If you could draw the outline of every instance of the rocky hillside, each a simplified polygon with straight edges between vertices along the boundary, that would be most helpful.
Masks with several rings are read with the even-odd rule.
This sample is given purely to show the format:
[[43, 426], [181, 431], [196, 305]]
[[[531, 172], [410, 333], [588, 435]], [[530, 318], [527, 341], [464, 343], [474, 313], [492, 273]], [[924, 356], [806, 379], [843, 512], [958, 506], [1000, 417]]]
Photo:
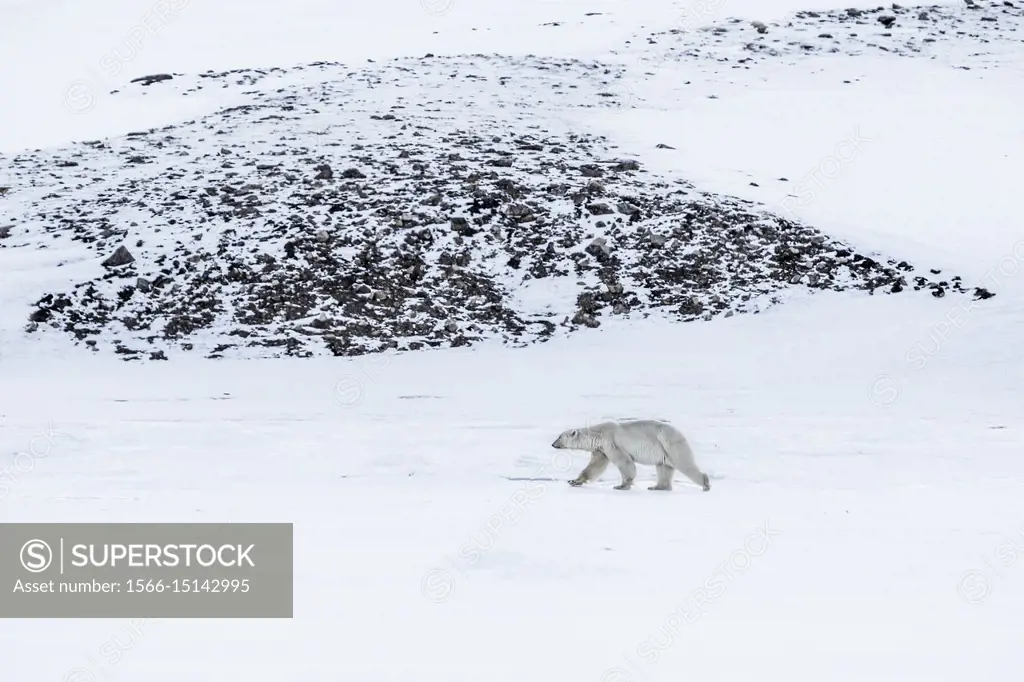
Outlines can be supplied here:
[[[92, 264], [64, 288], [46, 292], [37, 300], [25, 333], [60, 334], [96, 352], [115, 352], [127, 359], [161, 359], [187, 351], [211, 356], [352, 355], [378, 350], [467, 345], [486, 338], [524, 344], [598, 325], [610, 317], [666, 315], [685, 322], [757, 311], [788, 287], [880, 293], [964, 291], [959, 279], [889, 255], [862, 253], [818, 231], [743, 200], [703, 193], [679, 176], [660, 176], [645, 169], [645, 158], [624, 158], [609, 140], [580, 129], [571, 116], [575, 108], [620, 106], [615, 90], [632, 76], [628, 66], [568, 60], [427, 56], [358, 68], [322, 63], [299, 68], [157, 77], [131, 84], [130, 90], [166, 88], [183, 98], [208, 89], [233, 89], [247, 101], [196, 121], [1, 160], [8, 188], [0, 200], [0, 248], [68, 248]], [[695, 41], [661, 58], [704, 60], [731, 33], [742, 34], [748, 60], [807, 51], [794, 37], [814, 25], [841, 49], [863, 49], [855, 40], [836, 37], [856, 23], [894, 40], [893, 52], [907, 57], [907, 41], [930, 45], [925, 36], [945, 36], [940, 21], [959, 26], [976, 16], [975, 30], [1002, 31], [1022, 14], [1010, 2], [984, 10], [896, 9], [871, 13], [800, 14], [788, 25], [745, 24], [649, 40]], [[890, 35], [899, 27], [917, 36]], [[786, 178], [765, 178], [785, 188]]]

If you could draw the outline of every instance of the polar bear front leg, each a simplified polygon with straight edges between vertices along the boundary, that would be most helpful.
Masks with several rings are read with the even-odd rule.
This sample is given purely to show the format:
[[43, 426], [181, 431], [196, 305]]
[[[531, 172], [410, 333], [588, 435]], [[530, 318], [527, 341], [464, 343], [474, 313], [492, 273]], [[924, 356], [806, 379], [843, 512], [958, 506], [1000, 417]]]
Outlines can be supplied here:
[[570, 480], [569, 484], [575, 487], [578, 487], [589, 481], [597, 480], [607, 467], [609, 463], [607, 456], [600, 450], [596, 450], [591, 453], [591, 458], [588, 464], [576, 479]]
[[622, 483], [618, 486], [613, 487], [617, 490], [628, 490], [632, 487], [636, 474], [636, 468], [634, 460], [613, 444], [605, 449], [607, 458], [618, 468], [622, 477]]

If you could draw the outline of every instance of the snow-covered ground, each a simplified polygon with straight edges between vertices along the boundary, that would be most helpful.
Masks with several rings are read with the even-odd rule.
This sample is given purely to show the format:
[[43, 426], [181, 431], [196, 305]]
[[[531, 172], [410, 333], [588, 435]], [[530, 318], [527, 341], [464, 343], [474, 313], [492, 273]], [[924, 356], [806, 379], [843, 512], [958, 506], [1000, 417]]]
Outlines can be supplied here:
[[[1001, 1], [908, 10], [891, 32], [902, 41], [921, 10], [962, 21], [912, 55], [877, 49], [879, 23], [807, 28], [791, 11], [874, 6], [858, 2], [521, 2], [239, 3], [234, 0], [70, 3], [0, 0], [0, 53], [5, 106], [0, 109], [0, 152], [9, 155], [194, 119], [247, 101], [247, 86], [182, 95], [170, 86], [209, 69], [288, 67], [320, 59], [362, 66], [365, 58], [492, 53], [597, 59], [626, 70], [605, 106], [539, 107], [541, 113], [642, 159], [647, 169], [755, 202], [869, 251], [954, 273], [997, 296], [790, 291], [763, 312], [689, 323], [617, 319], [524, 349], [493, 344], [349, 358], [127, 362], [22, 330], [35, 299], [66, 278], [47, 249], [0, 247], [0, 521], [289, 521], [295, 523], [295, 617], [286, 621], [7, 620], [2, 627], [3, 679], [75, 682], [483, 680], [617, 682], [698, 679], [1016, 681], [1024, 668], [1024, 522], [1023, 401], [1024, 224], [1014, 203], [1024, 155], [1024, 24]], [[581, 489], [566, 485], [588, 459], [549, 448], [561, 429], [617, 416], [669, 419], [689, 434], [713, 488], [705, 494], [678, 476], [673, 493], [647, 492], [654, 471], [642, 467], [634, 490], [615, 492], [616, 471]], [[106, 57], [153, 11], [163, 17], [114, 77]], [[730, 16], [766, 22], [765, 35], [743, 21], [718, 34], [695, 28]], [[126, 80], [160, 71], [184, 75], [141, 91]], [[759, 36], [782, 41], [744, 64], [742, 46]], [[0, 229], [12, 216], [16, 187], [0, 204]], [[291, 71], [279, 77], [283, 88], [302, 80]], [[0, 166], [0, 187], [16, 174]]]

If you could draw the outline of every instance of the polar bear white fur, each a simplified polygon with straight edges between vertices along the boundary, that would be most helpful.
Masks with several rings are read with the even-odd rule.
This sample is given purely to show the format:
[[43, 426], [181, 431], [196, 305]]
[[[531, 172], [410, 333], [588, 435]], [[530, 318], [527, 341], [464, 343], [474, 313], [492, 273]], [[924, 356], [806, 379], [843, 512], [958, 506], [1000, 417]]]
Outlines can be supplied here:
[[705, 491], [710, 490], [709, 476], [697, 467], [691, 447], [683, 434], [669, 423], [655, 420], [624, 420], [604, 422], [586, 427], [565, 430], [552, 444], [552, 448], [590, 451], [591, 460], [576, 479], [569, 481], [570, 485], [579, 486], [600, 476], [611, 461], [621, 473], [622, 481], [615, 490], [630, 490], [636, 476], [636, 464], [653, 465], [657, 468], [657, 483], [648, 490], [668, 491], [672, 489], [673, 472], [677, 469]]

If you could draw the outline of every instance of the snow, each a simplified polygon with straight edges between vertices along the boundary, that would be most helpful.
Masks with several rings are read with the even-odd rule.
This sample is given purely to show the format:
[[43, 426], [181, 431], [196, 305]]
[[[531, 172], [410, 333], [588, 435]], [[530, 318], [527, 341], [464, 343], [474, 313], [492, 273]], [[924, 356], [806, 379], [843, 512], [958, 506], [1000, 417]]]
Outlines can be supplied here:
[[[635, 92], [655, 96], [649, 107], [627, 108], [594, 116], [593, 123], [601, 132], [614, 130], [627, 149], [649, 149], [660, 142], [676, 148], [651, 157], [651, 170], [697, 167], [690, 178], [702, 188], [762, 202], [786, 216], [799, 218], [843, 239], [911, 254], [940, 266], [958, 268], [968, 281], [982, 277], [1007, 254], [1024, 255], [1021, 224], [1013, 212], [1017, 169], [1024, 147], [1024, 129], [1020, 124], [1022, 73], [1010, 69], [977, 75], [920, 60], [865, 57], [827, 57], [827, 66], [815, 61], [775, 69], [752, 82], [725, 83], [708, 78], [695, 93], [676, 99], [661, 94], [681, 79], [682, 67], [661, 66], [652, 78], [634, 86]], [[788, 177], [789, 184], [774, 182], [752, 188], [752, 179]], [[927, 83], [927, 87], [909, 89], [907, 83]]]
[[[214, 361], [184, 357], [163, 363], [127, 363], [25, 338], [23, 309], [41, 288], [70, 275], [55, 272], [62, 253], [0, 250], [0, 517], [4, 521], [283, 521], [295, 523], [295, 617], [290, 620], [8, 620], [3, 627], [4, 679], [91, 682], [406, 680], [732, 680], [781, 675], [791, 680], [1016, 681], [1024, 661], [1024, 512], [1021, 416], [1024, 230], [1013, 203], [1024, 148], [1021, 38], [991, 44], [968, 71], [954, 67], [980, 50], [950, 42], [948, 60], [874, 55], [811, 55], [728, 71], [714, 60], [664, 63], [649, 77], [635, 61], [649, 32], [668, 30], [684, 16], [775, 20], [794, 10], [874, 4], [828, 3], [464, 2], [433, 16], [412, 0], [365, 3], [167, 1], [179, 9], [101, 89], [88, 111], [74, 115], [60, 104], [68, 84], [86, 78], [158, 3], [103, 0], [85, 4], [0, 0], [0, 54], [5, 105], [0, 112], [0, 152], [9, 153], [186, 120], [244, 100], [244, 88], [187, 101], [167, 90], [122, 98], [101, 94], [139, 75], [398, 56], [490, 52], [606, 58], [633, 68], [629, 104], [615, 111], [572, 110], [561, 115], [707, 190], [759, 201], [863, 247], [949, 269], [998, 295], [989, 299], [798, 292], [760, 314], [675, 325], [654, 319], [612, 324], [527, 348], [476, 347], [341, 359]], [[614, 491], [616, 471], [578, 490], [565, 484], [588, 460], [549, 448], [559, 430], [617, 416], [670, 419], [688, 435], [713, 488], [706, 494], [677, 476], [673, 493], [648, 492], [655, 472], [643, 466], [632, 492]], [[867, 141], [834, 174], [824, 162], [858, 134]], [[563, 295], [556, 288], [529, 294], [541, 301]]]

